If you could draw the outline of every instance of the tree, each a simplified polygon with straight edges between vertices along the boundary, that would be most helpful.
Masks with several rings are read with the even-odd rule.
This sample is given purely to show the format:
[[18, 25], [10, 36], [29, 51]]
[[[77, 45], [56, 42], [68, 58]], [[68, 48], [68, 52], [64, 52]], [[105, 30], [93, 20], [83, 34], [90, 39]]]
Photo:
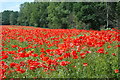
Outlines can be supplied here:
[[50, 28], [59, 29], [60, 28], [64, 29], [68, 28], [69, 22], [68, 18], [69, 20], [69, 17], [68, 17], [71, 11], [70, 12], [70, 7], [68, 7], [72, 4], [65, 2], [67, 3], [62, 2], [60, 3], [56, 2], [52, 2], [50, 3], [49, 4], [49, 5], [47, 9], [48, 9], [48, 18], [47, 18], [49, 22], [49, 24], [48, 24]]
[[32, 7], [33, 8], [31, 13], [30, 20], [30, 24], [34, 25], [35, 26], [45, 27], [49, 26], [47, 25], [48, 23], [47, 18], [48, 14], [47, 11], [48, 3], [46, 2], [44, 3], [40, 2], [42, 3], [35, 2]]
[[120, 2], [118, 2], [117, 5], [116, 9], [117, 17], [117, 28], [118, 26], [120, 30]]
[[[119, 5], [119, 3], [114, 3], [108, 2], [110, 3], [100, 2], [95, 2], [97, 3], [91, 2], [57, 2], [29, 2], [31, 3], [25, 2], [27, 3], [21, 4], [18, 20], [18, 24], [23, 25], [33, 26], [42, 27], [48, 27], [53, 29], [57, 29], [61, 28], [64, 29], [69, 28], [86, 29], [90, 29], [90, 28], [98, 30], [98, 28], [99, 30], [101, 25], [108, 25], [112, 24], [113, 25], [117, 25], [120, 19], [118, 18], [120, 10]], [[11, 15], [12, 17], [12, 14]]]
[[47, 11], [48, 3], [47, 2], [45, 3], [33, 2], [29, 3], [27, 2], [23, 4], [21, 4], [19, 15], [18, 22], [18, 23], [22, 25], [24, 25], [35, 26], [40, 27], [38, 26], [43, 27], [47, 26], [47, 22], [48, 24], [47, 19], [47, 14], [48, 16]]
[[18, 24], [28, 26], [29, 24], [30, 17], [31, 11], [31, 9], [29, 8], [31, 8], [29, 4], [29, 2], [25, 2], [24, 4], [21, 4], [20, 9], [18, 20]]
[[2, 25], [2, 12], [0, 12], [0, 25]]
[[10, 19], [9, 21], [10, 15], [13, 11], [6, 10], [2, 12], [2, 25], [10, 25]]
[[88, 3], [83, 2], [81, 3], [76, 3], [74, 6], [74, 12], [76, 16], [78, 21], [81, 21], [87, 25], [88, 23], [89, 27], [90, 28], [95, 29], [99, 29], [100, 27], [98, 26], [103, 25], [104, 25], [106, 21], [105, 18], [105, 14], [106, 16], [105, 12], [106, 14], [105, 6], [106, 8], [105, 3], [99, 3], [101, 2], [97, 3], [93, 3], [87, 2]]
[[18, 12], [17, 11], [15, 12], [11, 12], [10, 17], [10, 25], [14, 25], [17, 24]]

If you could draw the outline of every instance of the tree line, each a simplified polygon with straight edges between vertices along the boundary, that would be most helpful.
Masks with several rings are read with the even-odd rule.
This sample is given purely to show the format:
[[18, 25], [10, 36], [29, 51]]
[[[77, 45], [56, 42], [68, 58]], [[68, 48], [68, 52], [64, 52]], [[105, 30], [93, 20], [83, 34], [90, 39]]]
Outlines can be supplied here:
[[3, 25], [13, 25], [17, 24], [18, 15], [18, 11], [14, 11], [6, 10], [0, 13], [1, 16], [0, 17], [1, 22], [0, 20], [0, 23]]
[[0, 13], [1, 15], [2, 13], [2, 21], [0, 21], [2, 25], [19, 25], [32, 26], [45, 28], [58, 29], [76, 28], [79, 29], [100, 29], [101, 26], [107, 26], [107, 28], [110, 24], [112, 26], [116, 26], [118, 27], [120, 19], [119, 17], [120, 15], [120, 3], [118, 2], [26, 2], [20, 5], [20, 10], [19, 12], [11, 11], [4, 11]]

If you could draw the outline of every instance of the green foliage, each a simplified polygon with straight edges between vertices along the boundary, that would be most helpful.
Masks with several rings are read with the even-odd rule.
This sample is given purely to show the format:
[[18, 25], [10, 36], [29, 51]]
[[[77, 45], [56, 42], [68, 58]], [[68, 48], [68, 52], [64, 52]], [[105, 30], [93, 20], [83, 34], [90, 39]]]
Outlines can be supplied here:
[[[97, 53], [96, 51], [102, 47], [90, 47], [89, 47], [85, 49], [81, 49], [81, 51], [77, 53], [79, 57], [78, 59], [73, 59], [72, 56], [68, 58], [65, 58], [61, 61], [67, 61], [67, 60], [71, 62], [69, 65], [64, 66], [60, 66], [60, 65], [55, 68], [57, 70], [53, 71], [44, 71], [44, 68], [41, 67], [33, 70], [29, 70], [29, 66], [25, 67], [22, 66], [22, 69], [24, 69], [27, 71], [24, 73], [12, 72], [11, 74], [6, 76], [8, 78], [35, 78], [33, 77], [42, 78], [119, 78], [119, 73], [115, 73], [114, 71], [115, 69], [119, 69], [118, 62], [118, 48], [115, 48], [116, 45], [118, 45], [118, 43], [117, 41], [113, 41], [112, 43], [107, 42], [102, 46], [104, 48], [105, 52], [108, 52], [108, 54], [104, 53]], [[29, 45], [28, 41], [20, 42], [17, 40], [10, 39], [10, 40], [3, 41], [5, 42], [3, 43], [8, 45], [3, 46], [3, 51], [17, 51], [19, 49], [18, 47], [14, 48], [11, 47], [12, 44], [18, 45], [19, 47], [24, 48], [28, 46]], [[15, 61], [15, 63], [19, 63], [22, 61], [26, 62], [28, 60], [36, 60], [34, 61], [38, 60], [36, 59], [41, 60], [37, 62], [42, 62], [41, 57], [34, 57], [32, 56], [21, 58], [18, 60], [14, 60], [13, 54], [9, 54], [9, 56], [8, 58], [4, 60], [8, 64]], [[33, 46], [37, 46], [35, 47], [37, 48], [31, 48], [25, 49], [26, 52], [33, 51], [38, 54], [40, 55], [42, 53], [40, 52], [41, 48], [44, 48], [45, 50], [45, 54], [47, 49], [54, 50], [59, 48], [55, 46], [52, 46], [48, 48], [45, 43], [42, 45], [39, 46], [41, 47], [37, 47], [38, 44], [31, 45]], [[86, 40], [90, 40], [89, 39], [88, 37], [91, 37], [91, 39], [93, 35], [89, 35], [89, 36], [86, 37], [82, 34], [78, 34], [74, 36], [71, 36], [71, 38], [76, 39], [76, 38], [81, 36], [87, 38]], [[83, 60], [80, 56], [80, 53], [86, 53], [86, 51], [91, 51], [91, 53], [87, 53], [84, 59]], [[50, 36], [48, 37], [51, 43], [51, 38], [56, 38], [60, 35], [56, 36]], [[54, 60], [58, 55], [55, 53], [56, 56], [51, 56], [51, 59]], [[89, 65], [87, 66], [83, 66], [83, 63], [87, 63]], [[8, 70], [13, 70], [16, 68], [8, 68]], [[71, 49], [76, 49], [74, 48], [70, 48], [69, 51], [71, 54]], [[61, 43], [64, 43], [62, 37]], [[114, 56], [111, 54], [115, 53], [117, 55], [115, 56], [114, 54]], [[86, 32], [85, 30], [85, 34], [89, 33], [88, 31]], [[111, 46], [111, 48], [106, 48], [109, 46]], [[100, 32], [98, 31], [99, 32], [95, 35], [99, 36], [100, 35], [96, 35]], [[41, 39], [43, 38], [41, 37], [37, 37]], [[47, 32], [41, 31], [45, 33]], [[7, 50], [4, 48], [8, 48]], [[64, 52], [67, 53], [67, 51]], [[87, 45], [82, 45], [85, 46]], [[48, 52], [47, 54], [49, 55]], [[72, 34], [74, 34], [73, 32]], [[107, 34], [109, 34], [108, 32]], [[113, 34], [112, 32], [111, 34]], [[113, 38], [115, 38], [114, 36]], [[69, 37], [68, 39], [70, 39]], [[63, 56], [62, 54], [61, 56]], [[98, 39], [99, 41], [99, 38]], [[112, 38], [111, 39], [112, 41]], [[8, 42], [9, 41], [11, 42]]]
[[17, 24], [18, 12], [12, 12], [10, 15], [10, 25], [14, 25]]
[[49, 3], [49, 5], [47, 9], [48, 9], [48, 18], [47, 18], [49, 22], [49, 27], [52, 28], [67, 28], [68, 24], [68, 21], [69, 9], [66, 8], [69, 8], [65, 5], [68, 3]]
[[0, 11], [0, 25], [2, 25], [2, 13]]
[[15, 12], [13, 11], [6, 10], [0, 13], [1, 15], [0, 19], [1, 18], [0, 20], [2, 21], [0, 21], [2, 25], [13, 25], [17, 24], [18, 12], [16, 10]]
[[[19, 25], [32, 26], [45, 28], [58, 29], [62, 28], [63, 29], [71, 28], [84, 29], [91, 29], [89, 28], [96, 29], [100, 29], [100, 26], [104, 26], [107, 25], [107, 21], [109, 26], [110, 25], [118, 27], [120, 20], [118, 16], [120, 15], [120, 9], [119, 2], [95, 2], [97, 3], [91, 2], [26, 2], [22, 4], [21, 3], [19, 14], [19, 18], [18, 15], [18, 13], [9, 11], [6, 11], [2, 12], [2, 21], [1, 21], [3, 25], [7, 24], [11, 24], [13, 25], [17, 23]], [[108, 19], [107, 17], [108, 14]], [[18, 18], [17, 20], [17, 16]]]
[[38, 26], [42, 27], [47, 26], [47, 22], [48, 23], [46, 19], [47, 17], [47, 9], [48, 3], [44, 3], [40, 2], [42, 3], [33, 2], [31, 3], [27, 2], [23, 4], [21, 4], [20, 10], [19, 14], [20, 13], [18, 20], [18, 23], [21, 25], [31, 26], [35, 26], [38, 27]]

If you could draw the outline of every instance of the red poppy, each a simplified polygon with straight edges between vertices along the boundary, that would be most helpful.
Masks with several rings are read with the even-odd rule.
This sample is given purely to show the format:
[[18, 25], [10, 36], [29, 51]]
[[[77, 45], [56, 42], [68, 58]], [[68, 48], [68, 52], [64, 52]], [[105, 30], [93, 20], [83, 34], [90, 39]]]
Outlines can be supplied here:
[[117, 69], [113, 71], [116, 73], [119, 73], [119, 70]]
[[38, 54], [31, 54], [31, 56], [36, 57], [38, 57]]
[[20, 73], [23, 73], [27, 70], [19, 68], [14, 70], [18, 72]]
[[85, 57], [86, 53], [81, 53], [80, 56], [82, 59]]
[[3, 55], [3, 56], [0, 60], [5, 59], [9, 58], [8, 57], [8, 55]]
[[71, 66], [75, 68], [77, 67], [75, 66]]
[[34, 66], [30, 66], [30, 68], [28, 69], [33, 70], [37, 68]]
[[57, 60], [63, 60], [65, 58], [62, 56], [60, 57], [58, 57]]
[[11, 68], [17, 65], [18, 64], [13, 62], [9, 64], [11, 65], [10, 66]]
[[113, 46], [108, 45], [107, 48], [111, 48]]
[[10, 47], [14, 48], [19, 47], [17, 45], [13, 45]]
[[91, 53], [93, 51], [86, 51], [86, 53]]
[[26, 65], [24, 61], [21, 61], [20, 64], [20, 66], [25, 66]]
[[64, 53], [64, 58], [66, 58], [70, 57], [70, 53]]
[[19, 57], [14, 57], [14, 60], [19, 60], [21, 58]]
[[114, 53], [111, 54], [114, 56], [116, 56], [116, 54]]
[[73, 59], [78, 59], [78, 56], [74, 56]]
[[98, 51], [95, 52], [99, 53], [104, 53], [104, 48], [100, 48]]
[[108, 52], [105, 52], [105, 54], [108, 54]]
[[6, 72], [9, 74], [13, 72], [16, 72], [14, 70], [10, 70]]
[[44, 47], [43, 49], [42, 47], [40, 52], [45, 52]]
[[83, 63], [83, 66], [88, 66], [88, 64], [87, 63]]
[[43, 57], [42, 60], [44, 61], [46, 61], [50, 58], [48, 57]]
[[60, 63], [61, 66], [65, 66], [71, 63], [67, 61], [63, 61], [61, 62]]
[[77, 52], [76, 51], [72, 51], [72, 55], [75, 56], [77, 56]]
[[42, 53], [40, 54], [40, 58], [44, 57], [46, 54]]
[[51, 71], [55, 71], [55, 69], [48, 69]]

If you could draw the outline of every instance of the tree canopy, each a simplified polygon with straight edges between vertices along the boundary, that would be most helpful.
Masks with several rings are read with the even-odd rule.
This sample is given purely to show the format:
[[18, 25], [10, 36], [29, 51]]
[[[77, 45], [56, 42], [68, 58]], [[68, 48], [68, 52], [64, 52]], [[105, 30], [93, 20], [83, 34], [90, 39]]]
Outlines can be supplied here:
[[96, 29], [100, 29], [100, 25], [101, 26], [107, 25], [105, 26], [111, 25], [118, 26], [119, 24], [120, 18], [117, 16], [120, 16], [120, 7], [118, 2], [82, 2], [26, 2], [20, 5], [20, 10], [19, 12], [9, 11], [5, 11], [1, 13], [0, 14], [2, 14], [2, 24], [5, 25], [16, 25], [14, 24], [29, 26], [43, 27], [44, 28], [58, 29], [62, 28], [63, 29], [71, 28], [84, 29], [91, 29], [89, 28]]

